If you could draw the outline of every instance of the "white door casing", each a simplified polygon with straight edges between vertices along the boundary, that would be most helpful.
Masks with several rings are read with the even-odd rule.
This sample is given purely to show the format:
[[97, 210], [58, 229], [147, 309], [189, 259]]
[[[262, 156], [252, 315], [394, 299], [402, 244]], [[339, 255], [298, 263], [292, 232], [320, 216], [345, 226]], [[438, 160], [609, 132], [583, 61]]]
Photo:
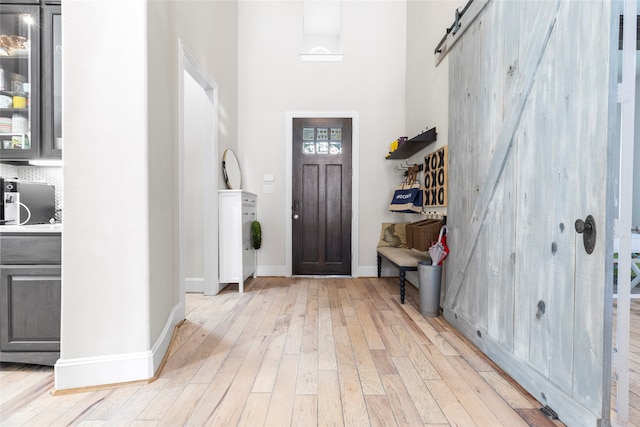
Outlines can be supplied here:
[[[218, 86], [197, 62], [182, 41], [179, 41], [179, 175], [179, 185], [180, 287], [180, 295], [184, 307], [184, 291], [202, 292], [207, 295], [214, 295], [219, 292], [218, 273], [218, 234], [217, 225], [218, 211], [217, 207], [218, 171]], [[187, 260], [194, 248], [197, 252], [190, 255], [201, 258], [198, 277], [188, 277]], [[193, 190], [197, 208], [201, 212], [190, 212], [185, 204], [189, 190]], [[199, 151], [195, 157], [187, 150], [194, 150], [193, 141], [186, 141], [188, 135], [199, 135], [201, 143], [195, 146]], [[189, 226], [193, 231], [190, 236], [201, 234], [202, 240], [190, 246], [187, 238]], [[185, 88], [191, 77], [201, 90], [194, 94]], [[202, 115], [202, 120], [191, 121], [187, 114], [194, 114]], [[197, 129], [187, 129], [188, 123], [196, 123]], [[197, 218], [197, 224], [188, 223], [191, 218]], [[191, 170], [196, 170], [200, 172], [190, 177]], [[188, 184], [195, 188], [185, 188]]]

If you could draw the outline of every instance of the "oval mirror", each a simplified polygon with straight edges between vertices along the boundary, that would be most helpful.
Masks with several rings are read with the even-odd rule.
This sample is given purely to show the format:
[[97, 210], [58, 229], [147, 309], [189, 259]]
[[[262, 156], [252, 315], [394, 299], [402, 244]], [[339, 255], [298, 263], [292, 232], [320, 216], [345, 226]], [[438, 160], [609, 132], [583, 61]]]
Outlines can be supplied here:
[[230, 189], [241, 189], [242, 185], [242, 175], [239, 163], [237, 158], [234, 152], [230, 149], [226, 149], [223, 154], [222, 163], [223, 174], [227, 188]]

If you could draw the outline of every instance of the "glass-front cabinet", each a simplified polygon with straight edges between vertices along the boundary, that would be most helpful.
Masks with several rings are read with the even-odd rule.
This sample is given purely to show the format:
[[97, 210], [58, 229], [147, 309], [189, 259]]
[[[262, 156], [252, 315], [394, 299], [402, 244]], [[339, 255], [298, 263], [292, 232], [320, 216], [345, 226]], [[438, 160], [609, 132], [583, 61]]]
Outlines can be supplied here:
[[41, 145], [41, 157], [48, 157], [61, 158], [63, 141], [62, 136], [62, 19], [60, 6], [46, 5], [43, 9], [43, 23], [42, 27], [43, 35], [42, 41], [43, 45], [42, 55], [43, 59], [42, 74], [42, 122]]
[[0, 0], [0, 161], [25, 160], [40, 158], [61, 158], [62, 146], [62, 57], [61, 6], [47, 2], [30, 6], [28, 1], [22, 0], [20, 4], [8, 4], [6, 0]]
[[38, 152], [37, 142], [39, 137], [39, 97], [37, 80], [40, 70], [39, 60], [40, 56], [40, 36], [38, 28], [39, 18], [39, 7], [24, 5], [3, 5], [0, 11], [0, 156], [1, 160], [32, 158], [37, 156]]

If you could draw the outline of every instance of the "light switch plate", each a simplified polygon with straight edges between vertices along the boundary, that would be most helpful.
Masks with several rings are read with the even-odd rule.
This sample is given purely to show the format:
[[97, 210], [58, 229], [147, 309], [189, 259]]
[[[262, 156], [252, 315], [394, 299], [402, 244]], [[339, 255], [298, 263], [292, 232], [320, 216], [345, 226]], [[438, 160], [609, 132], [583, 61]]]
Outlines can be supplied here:
[[276, 179], [275, 178], [273, 173], [268, 173], [264, 174], [263, 180], [266, 182], [272, 182]]
[[275, 185], [271, 184], [264, 184], [263, 187], [263, 193], [267, 194], [274, 193], [275, 193]]

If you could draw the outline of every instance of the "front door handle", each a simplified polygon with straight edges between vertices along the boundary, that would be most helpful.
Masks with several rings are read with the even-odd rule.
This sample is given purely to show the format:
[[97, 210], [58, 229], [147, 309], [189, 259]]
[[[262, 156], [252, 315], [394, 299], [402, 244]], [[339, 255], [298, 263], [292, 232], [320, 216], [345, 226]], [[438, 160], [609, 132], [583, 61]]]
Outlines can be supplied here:
[[596, 227], [595, 220], [592, 215], [588, 215], [584, 221], [581, 219], [576, 220], [575, 225], [576, 232], [583, 235], [583, 243], [587, 254], [591, 254], [595, 248], [596, 240]]

